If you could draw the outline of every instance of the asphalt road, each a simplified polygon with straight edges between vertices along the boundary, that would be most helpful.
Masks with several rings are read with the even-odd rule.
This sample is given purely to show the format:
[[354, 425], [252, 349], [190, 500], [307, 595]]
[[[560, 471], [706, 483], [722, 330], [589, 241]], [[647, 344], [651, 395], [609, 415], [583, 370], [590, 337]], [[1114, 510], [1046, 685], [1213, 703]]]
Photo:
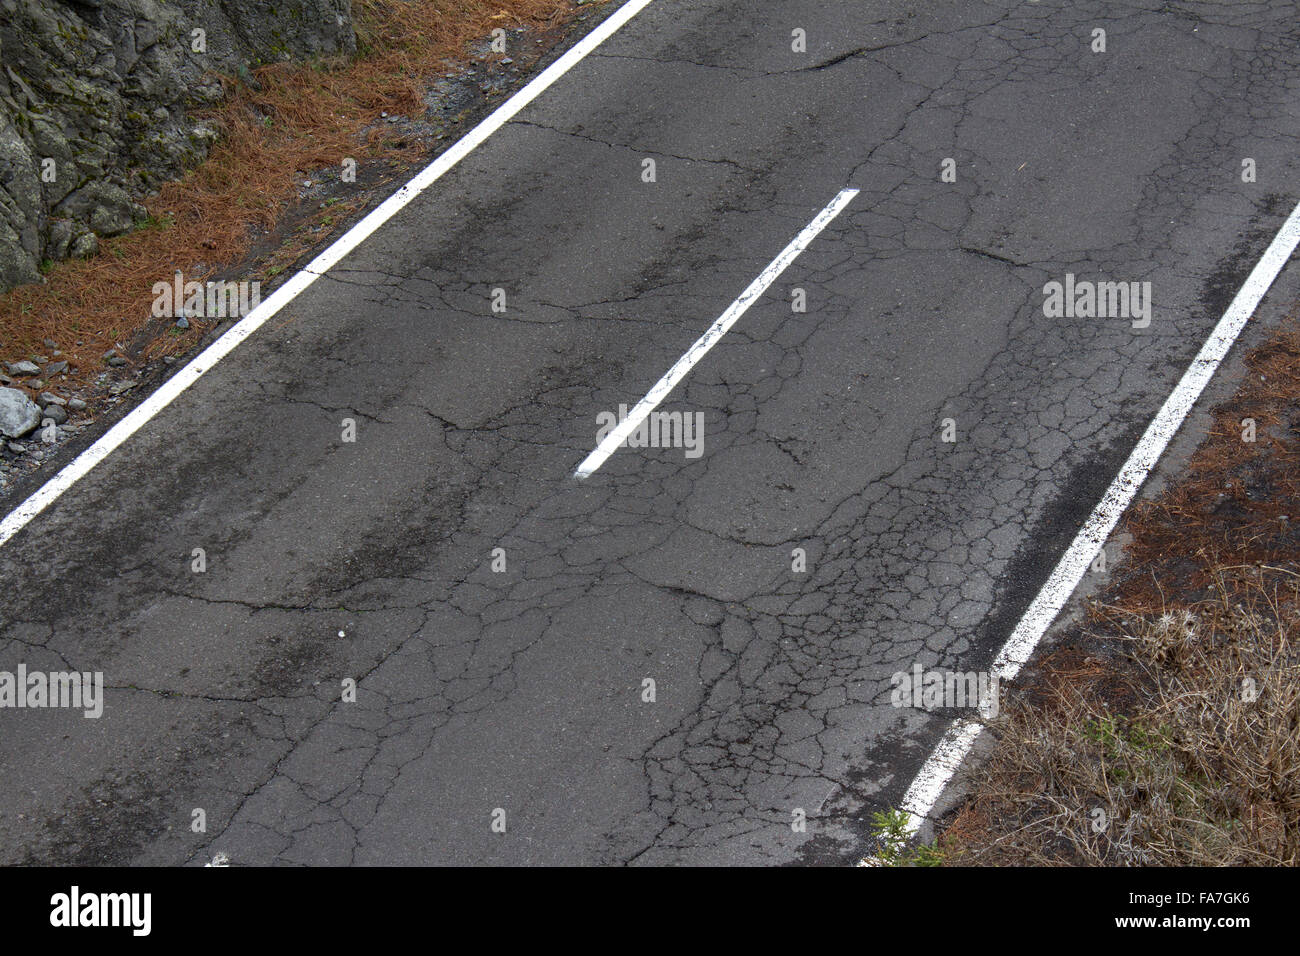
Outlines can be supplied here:
[[[1294, 3], [904, 2], [657, 0], [204, 377], [0, 550], [0, 668], [101, 670], [110, 686], [100, 720], [56, 710], [0, 710], [0, 863], [200, 863], [223, 851], [234, 864], [771, 864], [854, 861], [867, 847], [867, 813], [895, 805], [951, 715], [891, 707], [891, 674], [912, 668], [984, 668], [1300, 193], [1300, 27]], [[843, 188], [861, 191], [664, 402], [663, 410], [704, 413], [704, 450], [621, 448], [586, 482], [570, 476], [596, 443], [599, 413], [635, 403], [818, 212]], [[1150, 327], [1119, 318], [1045, 318], [1042, 286], [1065, 277], [1153, 284]], [[1242, 158], [1256, 160], [1258, 181], [1241, 182]], [[956, 159], [957, 182], [940, 181], [943, 158]], [[792, 572], [792, 549], [806, 548], [807, 572]], [[790, 49], [793, 29], [807, 30], [807, 53]], [[343, 679], [359, 682], [355, 703], [340, 700]], [[1090, 50], [1095, 27], [1107, 30], [1106, 53]], [[191, 571], [192, 549], [206, 550], [207, 572]], [[792, 289], [806, 290], [807, 312], [792, 311]], [[356, 442], [341, 441], [343, 418], [356, 420]], [[206, 811], [207, 832], [191, 831], [193, 809]], [[492, 311], [492, 289], [506, 290], [506, 312]]]

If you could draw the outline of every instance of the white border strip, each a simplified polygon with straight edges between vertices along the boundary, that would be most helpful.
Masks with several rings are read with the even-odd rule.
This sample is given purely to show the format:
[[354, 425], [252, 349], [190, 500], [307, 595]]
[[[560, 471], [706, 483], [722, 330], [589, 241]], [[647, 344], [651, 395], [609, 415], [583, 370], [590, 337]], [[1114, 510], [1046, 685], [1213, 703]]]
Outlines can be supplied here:
[[653, 0], [629, 0], [625, 4], [392, 195], [279, 288], [274, 293], [163, 384], [144, 401], [10, 513], [0, 523], [0, 547], [14, 535], [273, 316], [483, 142], [649, 4]]
[[[1174, 389], [1156, 415], [1119, 472], [994, 660], [992, 669], [1001, 682], [1014, 679], [1065, 604], [1248, 321], [1300, 242], [1300, 205], [1296, 206]], [[973, 747], [983, 725], [972, 718], [953, 723], [906, 791], [900, 808], [909, 813], [909, 833], [915, 834]]]
[[610, 432], [577, 468], [573, 476], [581, 480], [592, 474], [612, 455], [651, 412], [727, 332], [783, 271], [791, 264], [858, 193], [858, 189], [844, 189], [815, 217], [759, 275], [713, 324], [692, 345], [636, 405], [626, 419]]

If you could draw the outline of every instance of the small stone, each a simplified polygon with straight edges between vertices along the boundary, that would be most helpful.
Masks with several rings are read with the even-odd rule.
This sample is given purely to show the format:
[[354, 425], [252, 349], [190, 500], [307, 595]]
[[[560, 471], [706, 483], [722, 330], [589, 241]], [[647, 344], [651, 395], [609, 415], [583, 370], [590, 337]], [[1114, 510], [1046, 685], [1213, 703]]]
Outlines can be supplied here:
[[67, 411], [62, 407], [56, 404], [52, 404], [43, 408], [42, 415], [42, 424], [51, 421], [56, 425], [60, 425], [66, 423], [68, 419]]
[[127, 360], [120, 356], [115, 356], [107, 360], [110, 366], [117, 367], [125, 366], [127, 364]]
[[49, 392], [42, 392], [37, 399], [37, 403], [43, 408], [49, 405], [58, 405], [63, 406], [67, 404], [66, 400]]
[[32, 389], [38, 390], [44, 387], [46, 383], [43, 379], [32, 379], [28, 384]]
[[50, 360], [49, 357], [42, 355], [34, 355], [31, 360], [39, 365], [47, 364]]
[[87, 407], [86, 403], [82, 400], [78, 398], [73, 398], [68, 401], [68, 408], [72, 411], [84, 411]]
[[46, 348], [53, 349], [57, 349], [57, 343], [51, 339], [47, 338], [43, 340], [43, 344]]
[[135, 387], [137, 383], [134, 381], [124, 381], [115, 383], [109, 387], [109, 393], [115, 396], [120, 395]]
[[9, 451], [16, 454], [20, 454], [26, 452], [26, 447], [22, 444], [15, 442], [8, 442], [7, 447]]
[[46, 374], [50, 376], [60, 374], [66, 371], [68, 367], [68, 361], [57, 361], [49, 364], [46, 368]]
[[175, 327], [182, 330], [185, 330], [189, 328], [189, 320], [184, 316], [182, 316], [176, 320]]
[[10, 363], [7, 367], [10, 374], [18, 377], [37, 375], [40, 373], [40, 368], [31, 361], [24, 360], [16, 363]]
[[110, 349], [104, 353], [102, 357], [106, 360], [110, 359], [117, 355], [116, 349]]

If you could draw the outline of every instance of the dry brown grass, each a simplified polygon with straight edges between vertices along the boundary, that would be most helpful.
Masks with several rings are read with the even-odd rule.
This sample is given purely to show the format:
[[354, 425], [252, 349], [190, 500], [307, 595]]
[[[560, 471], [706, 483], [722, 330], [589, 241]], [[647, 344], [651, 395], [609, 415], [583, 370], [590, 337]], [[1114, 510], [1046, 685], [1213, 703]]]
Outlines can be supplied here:
[[[247, 255], [258, 231], [272, 228], [296, 200], [297, 184], [309, 170], [339, 165], [345, 157], [410, 161], [417, 157], [410, 145], [390, 145], [374, 131], [361, 135], [384, 112], [415, 116], [422, 108], [422, 92], [465, 53], [469, 42], [485, 38], [495, 26], [555, 28], [574, 10], [571, 0], [354, 0], [360, 54], [355, 59], [272, 65], [253, 70], [248, 82], [223, 77], [227, 97], [219, 109], [205, 117], [223, 136], [206, 161], [182, 180], [168, 184], [146, 203], [152, 224], [129, 235], [101, 242], [101, 250], [93, 259], [55, 264], [45, 284], [20, 287], [0, 297], [0, 320], [5, 358], [12, 361], [43, 349], [40, 340], [51, 337], [83, 375], [98, 370], [100, 354], [144, 326], [148, 317], [152, 286], [182, 268], [188, 280], [210, 278]], [[176, 351], [188, 346], [190, 339], [171, 339], [161, 351]]]
[[[1047, 657], [1005, 707], [992, 756], [971, 773], [972, 795], [945, 833], [943, 857], [953, 863], [1008, 865], [1300, 865], [1300, 540], [1293, 529], [1300, 513], [1300, 329], [1294, 320], [1246, 358], [1248, 376], [1232, 399], [1215, 409], [1212, 427], [1180, 478], [1155, 499], [1135, 505], [1124, 524], [1132, 539], [1117, 580], [1089, 610], [1085, 629]], [[1243, 418], [1256, 419], [1256, 442], [1243, 442]]]
[[950, 858], [966, 863], [1001, 865], [1300, 865], [1300, 618], [1296, 616], [1297, 587], [1290, 586], [1285, 607], [1272, 604], [1260, 593], [1256, 605], [1215, 603], [1136, 621], [1129, 639], [1135, 669], [1127, 675], [1141, 701], [1137, 707], [1118, 709], [1087, 680], [1059, 679], [1048, 705], [1010, 707], [993, 758], [975, 773], [976, 795], [948, 833]]

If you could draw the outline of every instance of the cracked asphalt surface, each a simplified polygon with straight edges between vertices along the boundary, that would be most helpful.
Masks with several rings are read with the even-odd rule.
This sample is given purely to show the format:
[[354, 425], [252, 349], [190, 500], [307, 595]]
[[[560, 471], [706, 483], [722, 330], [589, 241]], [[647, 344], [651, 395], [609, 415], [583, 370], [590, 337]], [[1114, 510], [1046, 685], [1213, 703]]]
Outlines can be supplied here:
[[[0, 668], [103, 670], [109, 688], [101, 720], [61, 711], [0, 710], [0, 863], [202, 863], [221, 851], [237, 864], [767, 864], [852, 862], [868, 849], [868, 812], [895, 805], [952, 715], [892, 708], [890, 675], [913, 665], [968, 671], [985, 667], [1293, 204], [1300, 175], [1300, 27], [1293, 2], [1030, 3], [657, 0], [283, 311], [0, 550]], [[569, 476], [596, 443], [597, 413], [635, 403], [818, 210], [846, 186], [862, 191], [669, 397], [663, 409], [705, 412], [704, 455], [691, 461], [678, 449], [622, 448], [585, 483]], [[1042, 285], [1065, 276], [1153, 283], [1154, 320], [1044, 318]], [[1241, 183], [1241, 158], [1257, 160], [1259, 182]], [[356, 703], [339, 701], [343, 678], [359, 682]], [[1107, 30], [1107, 53], [1089, 50], [1093, 28]], [[940, 182], [942, 158], [956, 159], [957, 182]], [[808, 52], [791, 51], [793, 28], [808, 30]], [[807, 573], [792, 573], [792, 549], [807, 549]], [[191, 833], [192, 809], [206, 810], [207, 833]], [[791, 311], [793, 288], [806, 289], [808, 312]], [[191, 573], [191, 550], [202, 547], [208, 571]], [[340, 441], [343, 418], [357, 421], [357, 441]], [[944, 418], [956, 421], [957, 442], [939, 440]], [[657, 160], [657, 182], [640, 179], [645, 157]], [[506, 289], [507, 312], [490, 309], [496, 287]], [[807, 832], [791, 830], [795, 808], [807, 811]]]

